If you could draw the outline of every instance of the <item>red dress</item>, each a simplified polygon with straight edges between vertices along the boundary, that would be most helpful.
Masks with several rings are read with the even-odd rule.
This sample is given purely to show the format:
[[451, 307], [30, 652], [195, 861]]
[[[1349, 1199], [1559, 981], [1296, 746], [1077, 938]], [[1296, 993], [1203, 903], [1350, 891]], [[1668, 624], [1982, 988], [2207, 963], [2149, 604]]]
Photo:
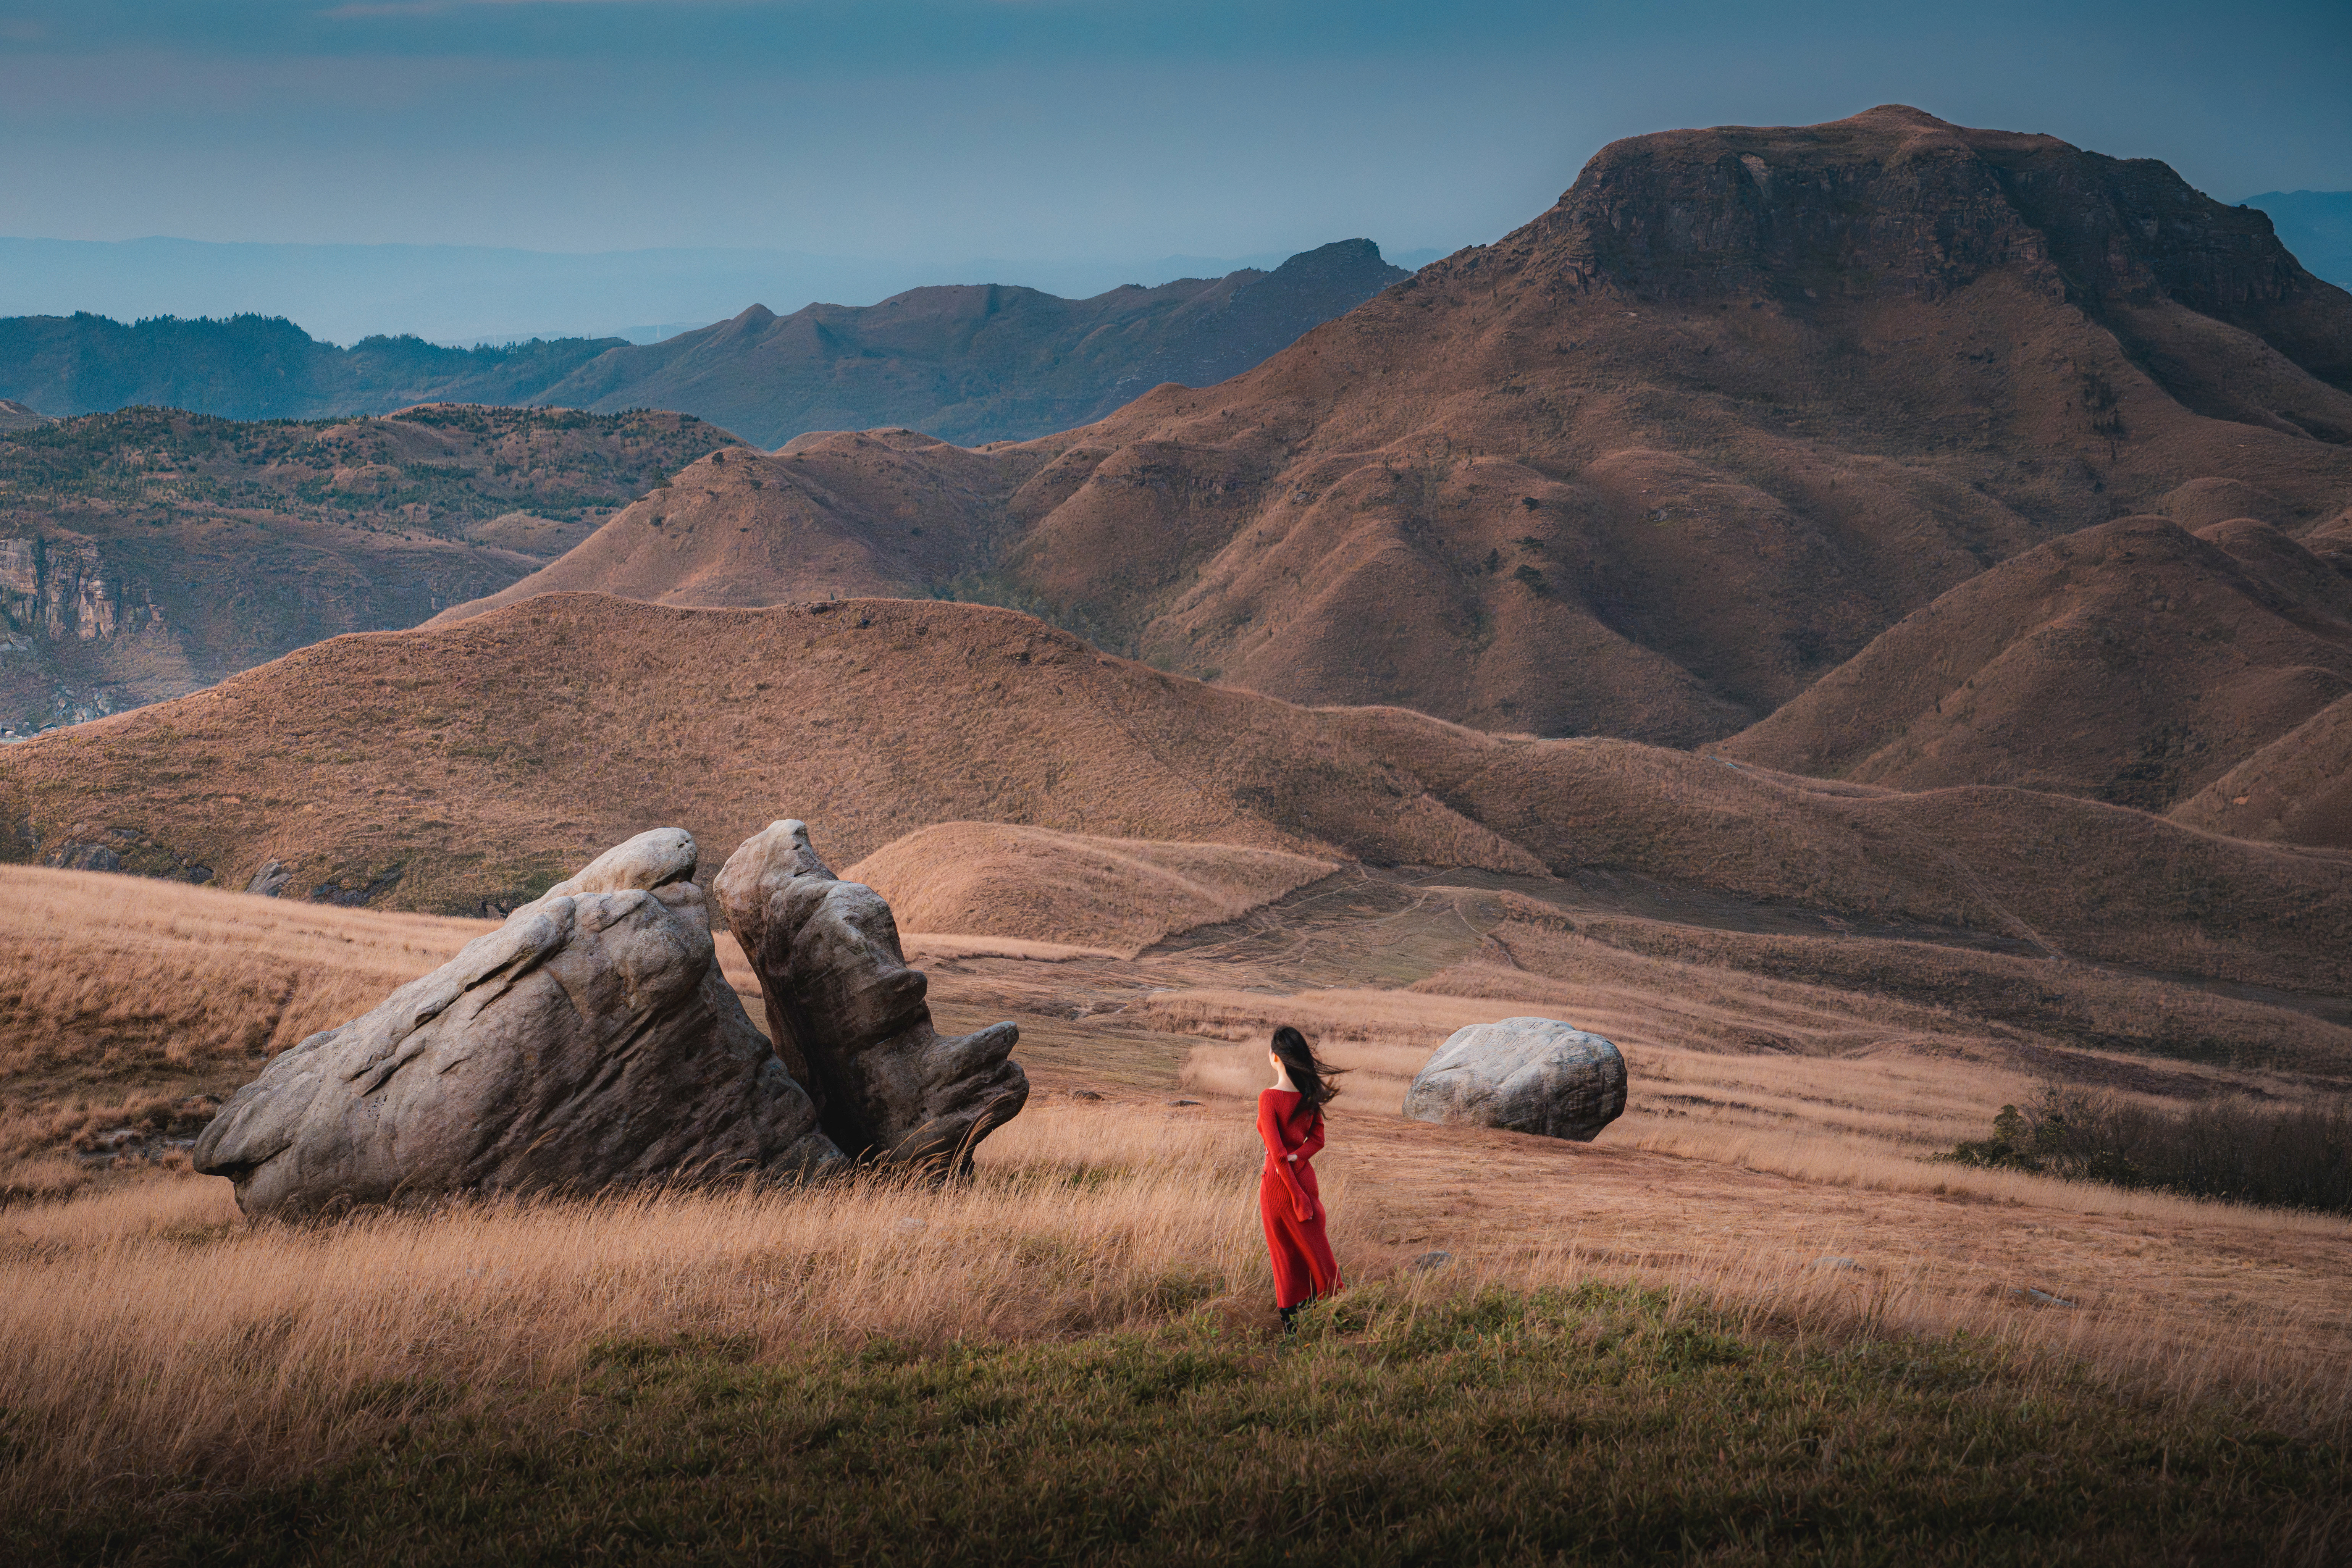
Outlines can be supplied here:
[[[1302, 1116], [1302, 1098], [1297, 1090], [1268, 1089], [1259, 1096], [1257, 1127], [1267, 1152], [1259, 1194], [1261, 1215], [1272, 1261], [1278, 1308], [1287, 1309], [1339, 1290], [1342, 1283], [1326, 1235], [1326, 1215], [1309, 1160], [1326, 1143], [1320, 1110], [1307, 1107]], [[1295, 1163], [1284, 1157], [1294, 1152], [1299, 1156]]]

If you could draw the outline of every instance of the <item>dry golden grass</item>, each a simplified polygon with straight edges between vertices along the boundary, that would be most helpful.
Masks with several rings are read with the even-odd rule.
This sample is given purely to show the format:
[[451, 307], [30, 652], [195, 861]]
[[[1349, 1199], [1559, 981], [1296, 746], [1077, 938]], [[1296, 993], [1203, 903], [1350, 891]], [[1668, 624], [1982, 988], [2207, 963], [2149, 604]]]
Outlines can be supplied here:
[[[1036, 1106], [982, 1146], [976, 1181], [943, 1191], [881, 1179], [793, 1193], [743, 1191], [561, 1204], [489, 1203], [306, 1227], [242, 1225], [222, 1181], [176, 1178], [0, 1215], [0, 1404], [36, 1460], [8, 1476], [20, 1495], [70, 1493], [125, 1470], [233, 1481], [336, 1452], [387, 1405], [513, 1379], [560, 1380], [589, 1346], [620, 1336], [743, 1336], [772, 1355], [785, 1347], [883, 1336], [922, 1343], [1072, 1334], [1151, 1321], [1230, 1290], [1271, 1297], [1255, 1210], [1256, 1141], [1247, 1121], [1115, 1108]], [[1357, 1259], [1380, 1253], [1370, 1207], [1356, 1202], [1343, 1156], [1326, 1177], [1340, 1247]]]
[[[1612, 1277], [1660, 1286], [1782, 1335], [1967, 1331], [2155, 1394], [2243, 1400], [2282, 1430], [2341, 1430], [2352, 1371], [2352, 1224], [1927, 1162], [2035, 1087], [2020, 1033], [1931, 1005], [1618, 948], [1523, 919], [1503, 929], [1503, 952], [1566, 963], [1568, 979], [1473, 954], [1423, 983], [1500, 992], [1275, 990], [1223, 945], [1132, 961], [1023, 938], [950, 939], [932, 956], [943, 1025], [964, 1028], [1024, 996], [1124, 1007], [1105, 1016], [1024, 1014], [1024, 1056], [1041, 1089], [1030, 1110], [982, 1146], [977, 1182], [941, 1193], [871, 1181], [796, 1193], [681, 1193], [576, 1204], [478, 1203], [314, 1227], [243, 1225], [220, 1183], [189, 1177], [168, 1158], [68, 1200], [77, 1168], [32, 1139], [0, 1223], [0, 1392], [36, 1458], [5, 1482], [16, 1502], [93, 1495], [131, 1473], [152, 1484], [256, 1480], [345, 1452], [414, 1410], [494, 1413], [500, 1389], [555, 1397], [598, 1345], [675, 1334], [729, 1337], [772, 1357], [801, 1344], [1054, 1338], [1159, 1322], [1214, 1297], [1237, 1325], [1261, 1315], [1267, 1279], [1254, 1208], [1255, 1149], [1244, 1097], [1262, 1084], [1264, 1031], [1294, 1021], [1352, 1069], [1323, 1163], [1343, 1266], [1357, 1282], [1386, 1275], [1407, 1304]], [[6, 871], [12, 1095], [87, 1118], [107, 1108], [71, 1087], [236, 1082], [267, 1050], [362, 1009], [484, 928], [481, 923], [317, 908], [114, 877]], [[1626, 1051], [1634, 1086], [1631, 1110], [1590, 1147], [1403, 1121], [1396, 1113], [1407, 1079], [1461, 1025], [1539, 1009], [1602, 1029]], [[2263, 1075], [2168, 1064], [2168, 1092], [2261, 1084]], [[1170, 1040], [1192, 1039], [1181, 1079], [1212, 1103], [1172, 1110]], [[1456, 1258], [1439, 1273], [1394, 1275], [1399, 1260], [1434, 1247]], [[1155, 989], [1225, 966], [1235, 984]], [[1111, 1097], [1088, 1106], [1059, 1092], [1087, 1082]], [[730, 977], [752, 984], [731, 942], [720, 942]], [[2027, 1286], [2078, 1304], [2032, 1308]], [[2077, 1052], [2135, 1071], [2134, 1058]]]
[[1336, 862], [1246, 846], [1103, 838], [991, 823], [954, 822], [936, 825], [898, 838], [840, 874], [873, 887], [890, 902], [902, 930], [1026, 939], [1109, 949], [1130, 958], [1171, 933], [1233, 920], [1339, 869]]
[[1413, 983], [1415, 990], [1570, 1006], [1612, 1017], [1642, 1036], [1702, 1049], [1840, 1054], [1896, 1042], [1956, 1046], [1988, 1040], [2046, 1062], [2053, 1047], [2101, 1047], [2108, 1082], [2194, 1095], [2250, 1070], [2273, 1069], [2279, 1083], [2352, 1084], [2352, 1028], [2309, 1011], [2056, 959], [1975, 951], [1923, 942], [1747, 931], [1561, 910], [1508, 891], [1496, 895], [1504, 919], [1487, 930], [1479, 951]]
[[48, 1152], [58, 1145], [125, 1125], [157, 1133], [201, 1125], [205, 1106], [180, 1107], [192, 1097], [220, 1096], [252, 1077], [269, 1055], [371, 1007], [388, 991], [444, 962], [488, 923], [338, 909], [121, 876], [0, 866], [0, 1194], [55, 1192], [78, 1181], [77, 1169]]
[[[64, 1508], [114, 1489], [264, 1483], [336, 1459], [417, 1412], [498, 1420], [506, 1401], [563, 1393], [587, 1360], [615, 1342], [730, 1341], [772, 1361], [821, 1344], [1051, 1339], [1160, 1323], [1213, 1299], [1236, 1329], [1262, 1320], [1268, 1282], [1253, 1201], [1258, 1154], [1245, 1113], [1050, 1103], [1034, 1108], [982, 1146], [977, 1180], [942, 1191], [872, 1179], [800, 1191], [640, 1194], [595, 1202], [462, 1204], [310, 1226], [241, 1224], [220, 1183], [179, 1177], [67, 1202], [23, 1205], [0, 1217], [0, 1399], [19, 1446], [0, 1506]], [[1350, 1116], [1323, 1160], [1338, 1249], [1352, 1282], [1389, 1279], [1388, 1310], [1410, 1311], [1493, 1285], [1521, 1291], [1607, 1278], [1664, 1287], [1692, 1309], [1729, 1310], [1756, 1331], [1799, 1338], [1965, 1331], [2147, 1394], [2241, 1403], [2273, 1427], [2326, 1435], [2352, 1418], [2352, 1366], [2343, 1313], [2292, 1301], [2200, 1314], [2110, 1291], [2079, 1308], [2033, 1310], [1988, 1283], [1978, 1261], [1853, 1246], [1833, 1219], [1777, 1234], [1722, 1224], [1727, 1211], [1675, 1206], [1696, 1166], [1654, 1155], [1517, 1146], [1502, 1135], [1433, 1129], [1411, 1151]], [[1431, 1159], [1479, 1178], [1538, 1223], [1506, 1226], [1472, 1208], [1437, 1224], [1407, 1210]], [[1646, 1244], [1629, 1245], [1597, 1198], [1651, 1203]], [[1397, 1268], [1402, 1256], [1429, 1245], [1455, 1251], [1454, 1265], [1431, 1273]], [[1864, 1266], [1824, 1269], [1818, 1258], [1852, 1245]]]
[[[1937, 1162], [1960, 1140], [1982, 1137], [2001, 1104], [2032, 1101], [2043, 1081], [2004, 1058], [1963, 1019], [1945, 1018], [1940, 1035], [1881, 1030], [1877, 1044], [1858, 1056], [1749, 1054], [1676, 1044], [1677, 1009], [1698, 1006], [1689, 994], [1663, 983], [1645, 994], [1616, 996], [1611, 1007], [1559, 1005], [1592, 998], [1560, 987], [1541, 1011], [1608, 1036], [1628, 1061], [1628, 1111], [1602, 1135], [1611, 1146], [1658, 1152], [1833, 1187], [2034, 1204], [2077, 1213], [2174, 1219], [2225, 1212], [2246, 1228], [2352, 1237], [2347, 1222]], [[1453, 1030], [1529, 1012], [1528, 1000], [1412, 992], [1318, 991], [1290, 995], [1199, 989], [1150, 995], [1142, 1007], [1160, 1026], [1210, 1037], [1187, 1054], [1180, 1081], [1196, 1093], [1252, 1096], [1265, 1079], [1265, 1038], [1281, 1022], [1306, 1029], [1326, 1058], [1346, 1071], [1342, 1102], [1354, 1115], [1399, 1117], [1410, 1080]], [[1760, 1027], [1719, 989], [1716, 1026], [1735, 1032]], [[1757, 981], [1769, 1004], [1793, 986]], [[1719, 973], [1708, 977], [1721, 988], [1746, 977]], [[2208, 1081], [2218, 1090], [2234, 1081], [2217, 1073]], [[2119, 1072], [2137, 1065], [2116, 1058]]]

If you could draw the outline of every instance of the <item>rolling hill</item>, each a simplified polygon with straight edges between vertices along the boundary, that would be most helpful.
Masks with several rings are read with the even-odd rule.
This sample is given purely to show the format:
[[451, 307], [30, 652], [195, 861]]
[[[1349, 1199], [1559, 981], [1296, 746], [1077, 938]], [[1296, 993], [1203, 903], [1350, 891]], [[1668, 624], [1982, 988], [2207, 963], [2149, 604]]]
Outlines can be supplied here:
[[2352, 699], [2340, 699], [2259, 750], [2168, 812], [2175, 820], [2210, 831], [2242, 837], [2352, 849]]
[[1998, 565], [1915, 612], [1766, 720], [1716, 748], [1721, 754], [1779, 769], [1911, 790], [1966, 784], [2001, 784], [2080, 795], [2167, 812], [2352, 691], [2352, 580], [2277, 531], [2249, 519], [2210, 524], [2193, 533], [2167, 519], [2144, 516], [2091, 527]]
[[1013, 611], [939, 602], [857, 600], [752, 610], [679, 610], [598, 596], [563, 595], [435, 628], [339, 637], [195, 694], [0, 750], [0, 849], [14, 858], [245, 886], [268, 868], [293, 898], [376, 908], [478, 913], [526, 900], [600, 848], [655, 823], [688, 826], [714, 862], [774, 816], [806, 818], [831, 863], [850, 865], [919, 827], [983, 822], [1108, 838], [1220, 844], [1322, 859], [1461, 868], [1523, 886], [1588, 874], [1644, 887], [1699, 889], [1735, 909], [1823, 911], [1858, 931], [2126, 964], [2305, 992], [2352, 989], [2352, 858], [2212, 837], [2137, 812], [2046, 793], [1985, 787], [1902, 793], [1810, 780], [1622, 740], [1530, 741], [1483, 734], [1395, 708], [1313, 709], [1158, 672]]
[[0, 433], [0, 731], [28, 731], [184, 693], [291, 649], [345, 631], [411, 626], [450, 604], [499, 587], [554, 558], [686, 460], [736, 443], [701, 421], [664, 414], [600, 416], [564, 412], [420, 407], [384, 420], [238, 423], [148, 408], [29, 424]]
[[1906, 616], [1991, 568], [2083, 529], [2151, 513], [2192, 528], [2248, 517], [2324, 559], [2352, 544], [2352, 297], [2299, 267], [2261, 213], [2209, 201], [2158, 162], [2104, 158], [2050, 138], [1962, 128], [1891, 106], [1820, 127], [1670, 132], [1604, 148], [1553, 208], [1499, 242], [1438, 261], [1240, 376], [1204, 390], [1162, 386], [1098, 422], [1032, 442], [961, 448], [899, 430], [806, 436], [723, 476], [706, 465], [616, 518], [574, 556], [491, 602], [547, 591], [611, 591], [666, 603], [752, 605], [853, 592], [948, 594], [1027, 607], [1153, 664], [1305, 702], [1401, 704], [1498, 732], [1606, 734], [1683, 746], [1727, 738], [1778, 710]]

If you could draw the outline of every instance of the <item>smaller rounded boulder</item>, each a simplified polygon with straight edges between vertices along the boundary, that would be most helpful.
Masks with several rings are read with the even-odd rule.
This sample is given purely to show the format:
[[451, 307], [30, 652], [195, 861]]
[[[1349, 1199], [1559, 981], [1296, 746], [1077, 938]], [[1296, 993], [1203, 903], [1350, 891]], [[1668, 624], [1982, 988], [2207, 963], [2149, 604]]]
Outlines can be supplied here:
[[1464, 1028], [1454, 1033], [1423, 1067], [1404, 1095], [1403, 1115], [1414, 1120], [1479, 1125], [1587, 1142], [1624, 1110], [1628, 1071], [1619, 1049], [1609, 1040], [1552, 1018], [1517, 1017]]

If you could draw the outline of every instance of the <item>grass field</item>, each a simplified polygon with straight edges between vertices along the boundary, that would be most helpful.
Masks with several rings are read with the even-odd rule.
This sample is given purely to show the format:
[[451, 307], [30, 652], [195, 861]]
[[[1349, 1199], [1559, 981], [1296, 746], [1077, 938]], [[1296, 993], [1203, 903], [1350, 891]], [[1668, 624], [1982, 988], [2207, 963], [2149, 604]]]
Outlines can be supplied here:
[[[873, 1181], [797, 1193], [700, 1192], [561, 1203], [483, 1202], [309, 1226], [245, 1224], [221, 1182], [191, 1176], [177, 1141], [268, 1055], [441, 961], [482, 923], [292, 904], [124, 878], [0, 868], [0, 1027], [10, 1201], [0, 1206], [0, 1554], [37, 1562], [1086, 1560], [2332, 1563], [2352, 1549], [2352, 1221], [1928, 1160], [2033, 1089], [2038, 1062], [2158, 1106], [2303, 1091], [2281, 1068], [2101, 1051], [2000, 1016], [1864, 990], [1596, 942], [1466, 893], [1311, 894], [1137, 957], [1044, 938], [915, 936], [943, 1028], [1016, 1017], [1035, 1098], [981, 1150], [978, 1180], [943, 1193]], [[1405, 1076], [1454, 1026], [1529, 1010], [1595, 1020], [1622, 1043], [1634, 1075], [1633, 1108], [1591, 1146], [1401, 1120]], [[1276, 1017], [1298, 1020], [1351, 1072], [1320, 1162], [1349, 1291], [1279, 1341], [1254, 1208], [1256, 1042]], [[2334, 1026], [2222, 1008], [2194, 1024], [2329, 1044]], [[722, 938], [737, 987], [755, 982]]]
[[2184, 1385], [2111, 1341], [2128, 1315], [2069, 1343], [2063, 1314], [1979, 1302], [1969, 1322], [1922, 1329], [1919, 1281], [1827, 1272], [1751, 1249], [1735, 1268], [1598, 1263], [1555, 1246], [1420, 1268], [1381, 1236], [1392, 1219], [1359, 1160], [1327, 1185], [1352, 1288], [1286, 1342], [1271, 1332], [1243, 1124], [1072, 1103], [1033, 1110], [989, 1144], [975, 1184], [943, 1194], [878, 1183], [801, 1194], [703, 1194], [554, 1205], [481, 1205], [310, 1228], [236, 1225], [217, 1184], [180, 1177], [11, 1213], [0, 1253], [0, 1406], [7, 1411], [0, 1544], [13, 1562], [1101, 1561], [1421, 1562], [1555, 1557], [1607, 1562], [2332, 1562], [2352, 1538], [2344, 1363]]

